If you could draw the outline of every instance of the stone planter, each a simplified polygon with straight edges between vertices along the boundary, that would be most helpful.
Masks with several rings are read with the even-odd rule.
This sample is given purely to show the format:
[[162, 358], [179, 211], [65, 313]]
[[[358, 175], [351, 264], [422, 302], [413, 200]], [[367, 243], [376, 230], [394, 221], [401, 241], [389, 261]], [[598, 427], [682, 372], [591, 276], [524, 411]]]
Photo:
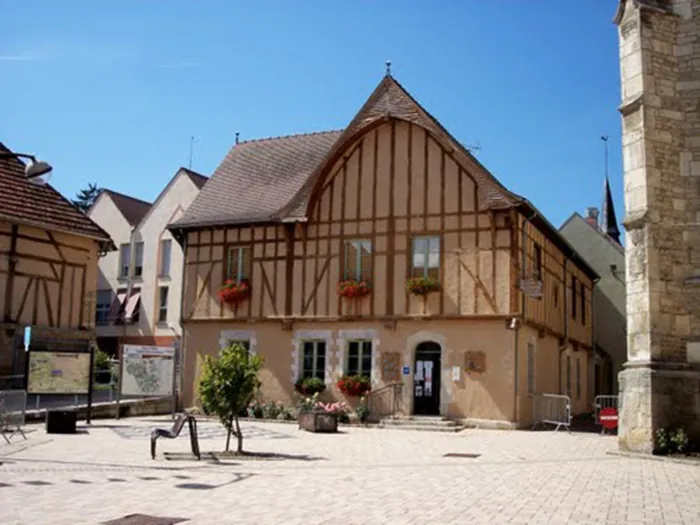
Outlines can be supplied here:
[[337, 432], [338, 424], [338, 420], [337, 415], [321, 411], [300, 411], [298, 418], [299, 428], [311, 432], [319, 432], [332, 433]]

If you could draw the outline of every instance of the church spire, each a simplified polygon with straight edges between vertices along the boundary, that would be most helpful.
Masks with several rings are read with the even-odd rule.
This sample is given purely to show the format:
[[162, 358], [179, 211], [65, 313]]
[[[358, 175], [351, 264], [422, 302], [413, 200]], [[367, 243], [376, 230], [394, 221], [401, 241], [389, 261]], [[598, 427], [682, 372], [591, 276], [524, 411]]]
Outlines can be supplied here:
[[604, 142], [605, 160], [605, 177], [602, 213], [601, 230], [620, 245], [620, 233], [617, 222], [612, 195], [610, 188], [608, 176], [608, 135], [603, 135], [600, 139]]
[[608, 179], [606, 175], [604, 193], [602, 219], [601, 230], [620, 245], [620, 232], [617, 224], [617, 220], [611, 191]]

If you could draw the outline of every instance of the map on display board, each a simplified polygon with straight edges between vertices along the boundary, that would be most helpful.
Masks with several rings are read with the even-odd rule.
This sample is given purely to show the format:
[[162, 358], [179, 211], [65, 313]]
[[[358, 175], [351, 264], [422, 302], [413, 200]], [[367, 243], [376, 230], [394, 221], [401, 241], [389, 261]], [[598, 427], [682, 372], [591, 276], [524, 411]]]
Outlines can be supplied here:
[[172, 395], [175, 349], [171, 347], [124, 345], [122, 357], [123, 361], [122, 368], [121, 395], [162, 396]]
[[29, 355], [28, 386], [27, 391], [32, 394], [85, 394], [89, 393], [90, 373], [90, 352], [66, 352], [32, 351]]

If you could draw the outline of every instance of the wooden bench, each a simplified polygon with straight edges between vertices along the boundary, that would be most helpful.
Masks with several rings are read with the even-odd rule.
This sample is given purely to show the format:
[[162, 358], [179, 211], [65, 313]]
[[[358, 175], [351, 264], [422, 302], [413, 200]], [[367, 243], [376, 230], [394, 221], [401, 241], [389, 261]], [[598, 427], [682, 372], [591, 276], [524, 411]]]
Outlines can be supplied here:
[[185, 423], [188, 424], [192, 454], [200, 461], [201, 457], [198, 443], [197, 426], [195, 418], [189, 414], [184, 412], [177, 415], [172, 428], [170, 429], [157, 428], [152, 430], [150, 435], [151, 451], [152, 459], [155, 459], [156, 451], [156, 438], [163, 437], [170, 439], [174, 439], [178, 437], [184, 427]]

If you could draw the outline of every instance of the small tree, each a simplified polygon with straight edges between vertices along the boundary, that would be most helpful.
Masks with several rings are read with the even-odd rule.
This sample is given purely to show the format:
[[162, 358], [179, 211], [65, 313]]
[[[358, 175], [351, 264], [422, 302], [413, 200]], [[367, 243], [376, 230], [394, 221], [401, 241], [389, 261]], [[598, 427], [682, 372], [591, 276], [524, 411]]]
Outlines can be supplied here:
[[90, 208], [94, 203], [96, 199], [102, 190], [94, 183], [88, 183], [87, 188], [81, 190], [77, 193], [76, 198], [71, 201], [74, 206], [84, 213], [87, 213]]
[[205, 359], [202, 376], [199, 385], [199, 392], [202, 406], [206, 413], [217, 416], [227, 430], [226, 446], [225, 451], [229, 451], [231, 434], [235, 435], [237, 439], [237, 454], [243, 454], [243, 437], [240, 429], [238, 415], [248, 406], [260, 385], [258, 374], [264, 361], [257, 356], [250, 355], [244, 346], [240, 344], [234, 344], [223, 349], [218, 359], [208, 356]]

